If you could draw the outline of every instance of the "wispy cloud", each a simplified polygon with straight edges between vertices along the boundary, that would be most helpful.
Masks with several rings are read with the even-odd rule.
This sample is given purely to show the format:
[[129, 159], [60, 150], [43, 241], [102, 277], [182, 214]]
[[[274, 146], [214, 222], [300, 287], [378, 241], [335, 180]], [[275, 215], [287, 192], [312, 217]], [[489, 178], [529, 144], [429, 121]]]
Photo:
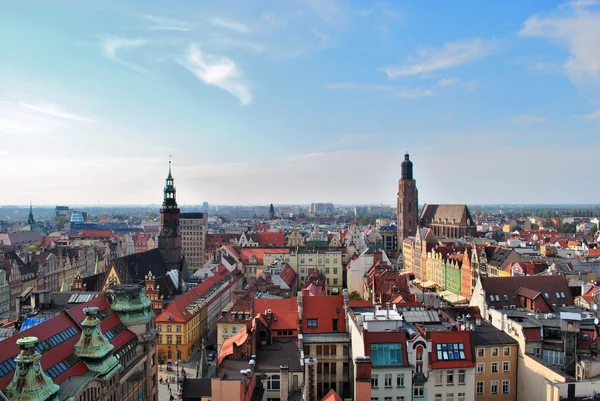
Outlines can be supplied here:
[[569, 50], [570, 56], [563, 64], [564, 69], [572, 81], [578, 83], [591, 80], [600, 82], [600, 45], [600, 11], [591, 7], [597, 2], [587, 1], [568, 2], [556, 12], [548, 15], [535, 15], [526, 20], [519, 34], [525, 37], [540, 37], [555, 40], [561, 43], [565, 43]]
[[98, 121], [88, 116], [77, 114], [55, 104], [43, 103], [11, 102], [4, 101], [0, 103], [0, 134], [46, 134], [64, 128], [70, 123], [88, 123], [92, 124]]
[[242, 79], [243, 73], [233, 60], [226, 57], [206, 54], [195, 44], [191, 44], [188, 50], [185, 61], [183, 65], [205, 84], [218, 87], [228, 92], [239, 99], [242, 105], [246, 105], [251, 102], [252, 98], [249, 86]]
[[495, 46], [494, 41], [485, 40], [480, 38], [448, 43], [441, 49], [425, 48], [418, 50], [416, 57], [409, 57], [410, 64], [403, 66], [389, 66], [382, 69], [389, 77], [394, 78], [400, 76], [418, 75], [451, 68], [469, 63], [492, 54], [495, 50]]
[[438, 80], [438, 85], [443, 86], [450, 86], [455, 84], [460, 80], [457, 78], [446, 78]]
[[600, 120], [600, 109], [596, 111], [586, 115], [582, 118], [584, 118], [588, 120]]
[[20, 106], [25, 108], [31, 110], [50, 116], [73, 121], [88, 123], [97, 123], [97, 120], [83, 115], [73, 113], [65, 110], [61, 107], [57, 105], [51, 104], [34, 104], [22, 102], [18, 102]]
[[330, 36], [316, 29], [312, 29], [312, 31], [311, 31], [313, 34], [314, 35], [322, 40], [322, 41], [326, 43], [329, 42], [330, 38]]
[[549, 120], [547, 117], [538, 115], [530, 114], [520, 114], [510, 118], [510, 121], [515, 124], [530, 124], [546, 122]]
[[245, 34], [251, 31], [250, 27], [243, 23], [232, 19], [220, 17], [213, 17], [208, 21], [214, 26], [225, 28], [236, 31], [240, 33], [244, 33]]
[[347, 10], [342, 1], [338, 0], [302, 0], [319, 18], [330, 25], [337, 26], [344, 24], [347, 20]]
[[328, 84], [326, 87], [330, 89], [341, 90], [355, 90], [378, 91], [382, 91], [391, 92], [394, 97], [403, 98], [417, 98], [433, 96], [439, 96], [432, 89], [419, 87], [413, 88], [397, 87], [389, 85], [374, 85], [350, 83], [337, 83], [335, 84]]
[[190, 22], [182, 20], [171, 18], [161, 17], [153, 15], [146, 14], [141, 16], [141, 18], [150, 22], [154, 25], [149, 25], [148, 29], [152, 30], [169, 31], [177, 31], [184, 32], [191, 31], [196, 26]]
[[118, 51], [123, 49], [140, 47], [146, 45], [148, 42], [142, 39], [131, 39], [114, 36], [101, 36], [103, 50], [106, 57], [117, 63], [121, 64], [136, 72], [146, 74], [148, 71], [136, 64], [122, 60], [118, 55]]
[[225, 36], [219, 35], [211, 35], [211, 42], [215, 44], [222, 45], [225, 47], [234, 47], [239, 48], [250, 51], [259, 53], [264, 51], [266, 47], [266, 44], [251, 41], [243, 40], [236, 39]]

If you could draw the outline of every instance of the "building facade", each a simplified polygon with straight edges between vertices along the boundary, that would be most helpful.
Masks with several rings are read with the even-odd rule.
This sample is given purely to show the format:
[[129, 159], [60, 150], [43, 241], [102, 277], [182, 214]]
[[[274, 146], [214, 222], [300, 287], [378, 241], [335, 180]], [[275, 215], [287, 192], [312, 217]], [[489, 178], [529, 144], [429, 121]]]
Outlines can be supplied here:
[[180, 213], [180, 230], [183, 248], [183, 249], [188, 267], [191, 271], [195, 271], [203, 267], [204, 263], [205, 245], [205, 239], [208, 228], [208, 217], [207, 213]]

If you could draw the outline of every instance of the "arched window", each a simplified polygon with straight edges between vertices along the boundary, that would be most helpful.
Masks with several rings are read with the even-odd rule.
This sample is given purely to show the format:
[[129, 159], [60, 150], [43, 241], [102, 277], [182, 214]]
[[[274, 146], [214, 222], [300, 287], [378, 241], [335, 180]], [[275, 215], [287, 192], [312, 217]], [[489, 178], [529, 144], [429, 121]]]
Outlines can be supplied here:
[[271, 375], [267, 380], [267, 390], [280, 390], [280, 375]]

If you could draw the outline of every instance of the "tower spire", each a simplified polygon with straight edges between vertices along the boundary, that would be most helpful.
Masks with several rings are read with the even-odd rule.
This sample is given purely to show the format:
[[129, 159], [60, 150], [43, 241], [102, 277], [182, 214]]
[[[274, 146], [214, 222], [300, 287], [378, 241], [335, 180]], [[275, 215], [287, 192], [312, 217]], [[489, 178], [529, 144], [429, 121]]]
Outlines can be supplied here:
[[30, 200], [30, 207], [28, 219], [27, 224], [31, 225], [35, 223], [35, 221], [33, 215], [32, 203]]

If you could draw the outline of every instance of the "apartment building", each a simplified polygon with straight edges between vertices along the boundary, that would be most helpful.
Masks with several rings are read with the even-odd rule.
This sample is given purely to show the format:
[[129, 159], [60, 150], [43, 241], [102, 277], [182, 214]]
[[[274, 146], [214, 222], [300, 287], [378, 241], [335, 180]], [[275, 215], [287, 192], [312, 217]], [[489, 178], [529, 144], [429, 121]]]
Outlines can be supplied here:
[[204, 257], [205, 239], [208, 228], [208, 213], [181, 213], [179, 222], [180, 226], [180, 232], [185, 258], [189, 269], [194, 271], [200, 268], [204, 265]]

